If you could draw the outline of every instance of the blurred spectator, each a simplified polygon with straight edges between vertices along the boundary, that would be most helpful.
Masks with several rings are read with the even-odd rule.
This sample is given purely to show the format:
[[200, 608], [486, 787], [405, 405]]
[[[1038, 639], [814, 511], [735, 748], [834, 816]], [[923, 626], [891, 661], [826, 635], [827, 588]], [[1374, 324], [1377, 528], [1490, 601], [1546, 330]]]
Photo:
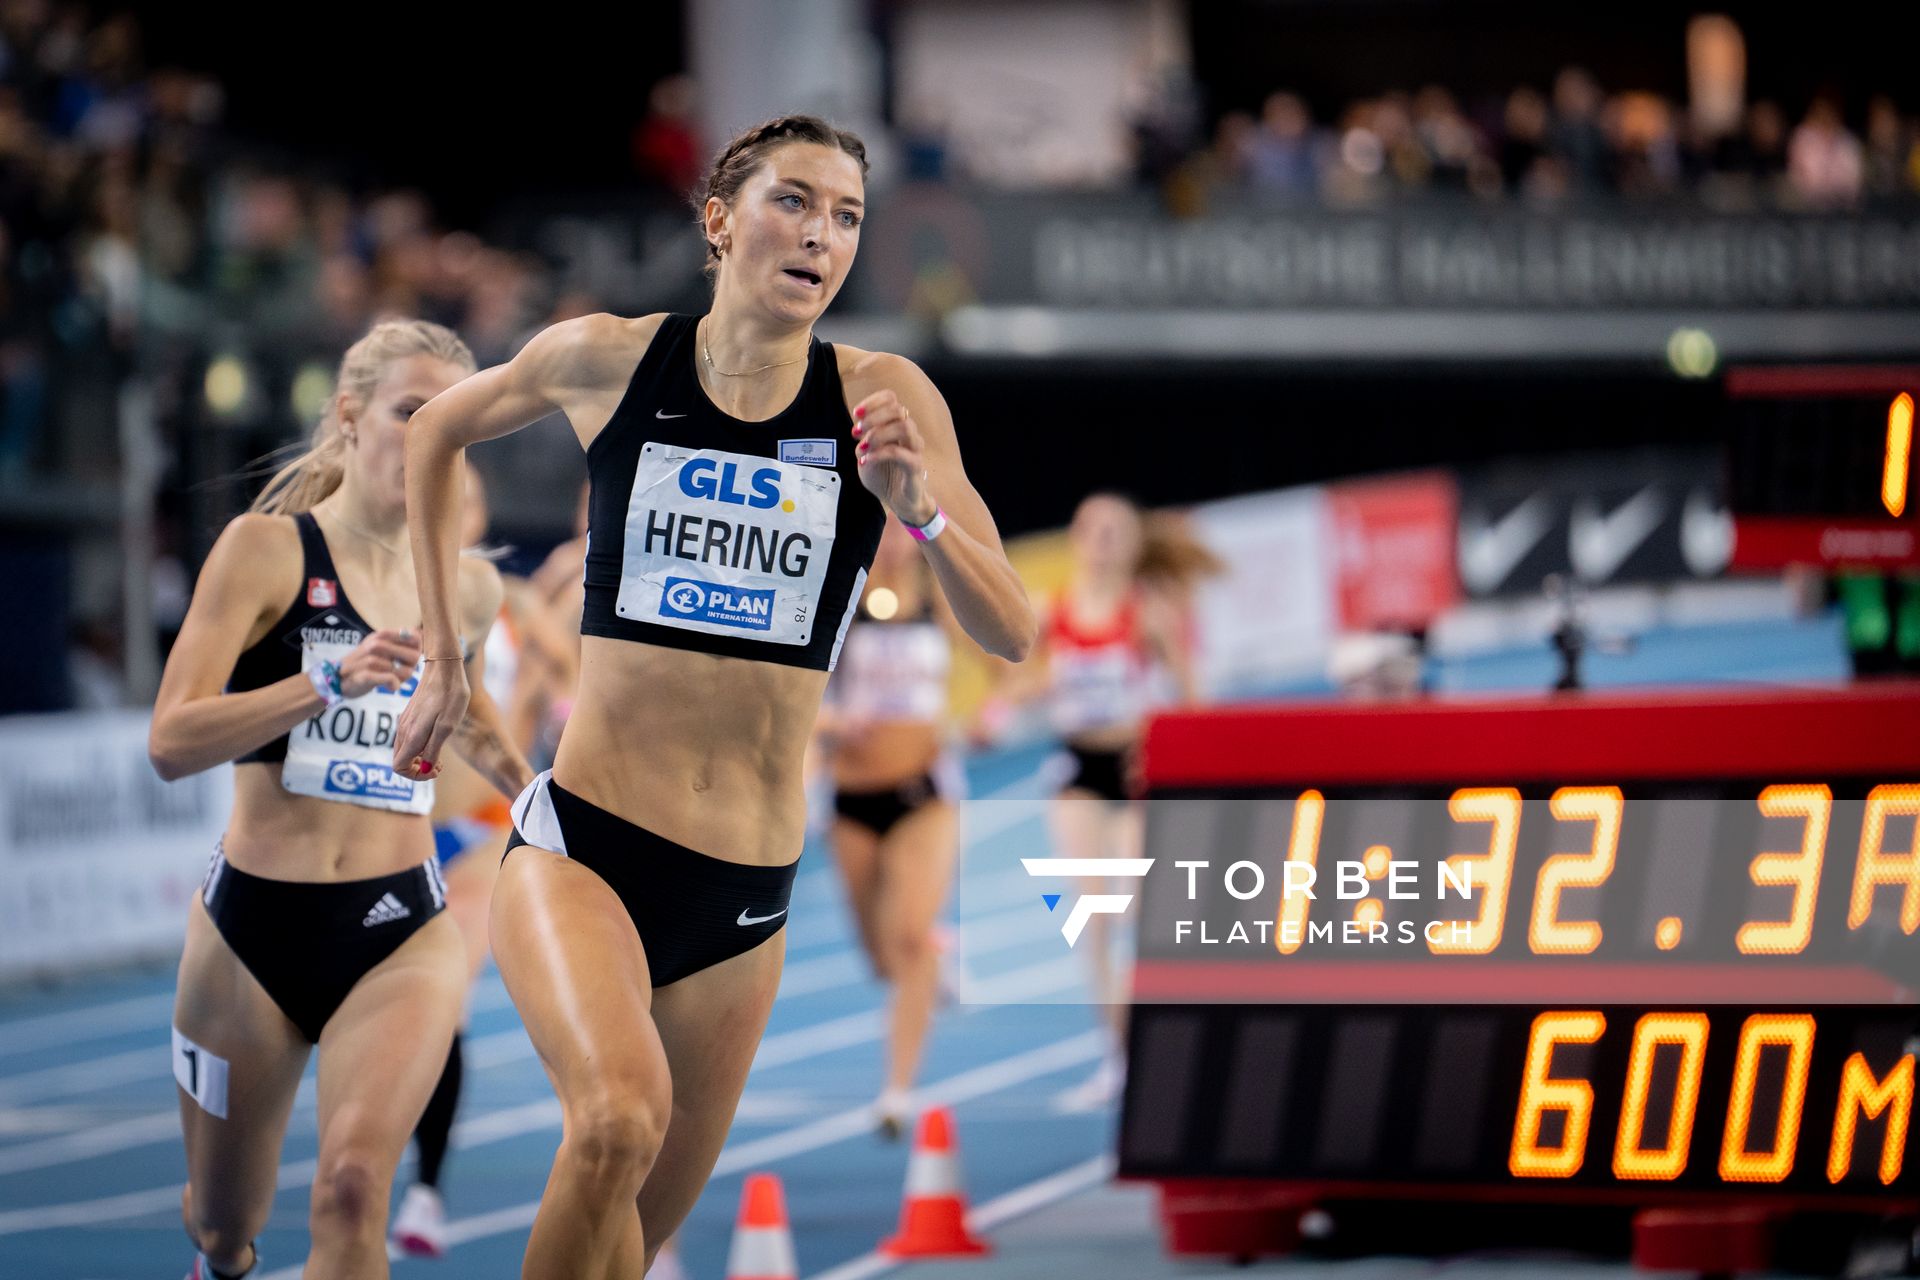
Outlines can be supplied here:
[[1406, 94], [1397, 92], [1384, 95], [1372, 108], [1373, 127], [1384, 149], [1388, 174], [1401, 190], [1416, 190], [1425, 186], [1431, 178], [1432, 167], [1428, 154], [1415, 132], [1411, 103]]
[[1664, 99], [1648, 92], [1623, 93], [1607, 105], [1605, 122], [1614, 156], [1614, 184], [1623, 195], [1648, 197], [1665, 195], [1677, 190], [1683, 175], [1673, 107]]
[[1169, 179], [1166, 196], [1169, 209], [1175, 216], [1190, 217], [1205, 213], [1217, 194], [1236, 192], [1245, 188], [1249, 178], [1252, 146], [1257, 127], [1252, 116], [1245, 112], [1228, 112], [1217, 124], [1211, 145], [1199, 151]]
[[1535, 89], [1524, 86], [1514, 90], [1507, 99], [1503, 117], [1503, 134], [1498, 153], [1500, 175], [1507, 191], [1539, 200], [1550, 200], [1566, 193], [1565, 170], [1549, 150], [1548, 141], [1550, 118], [1546, 98]]
[[945, 128], [936, 111], [924, 102], [915, 102], [903, 112], [898, 131], [905, 180], [910, 183], [934, 183], [946, 181], [949, 175], [950, 147]]
[[1266, 99], [1258, 128], [1249, 145], [1248, 170], [1251, 187], [1262, 193], [1290, 197], [1309, 196], [1318, 190], [1318, 178], [1311, 118], [1303, 100], [1291, 92], [1275, 92]]
[[1864, 151], [1858, 139], [1845, 128], [1837, 103], [1824, 95], [1813, 102], [1803, 123], [1795, 129], [1789, 144], [1788, 169], [1792, 189], [1805, 203], [1818, 207], [1849, 205], [1860, 199], [1865, 179]]
[[1201, 127], [1197, 88], [1183, 68], [1169, 66], [1144, 76], [1138, 92], [1140, 100], [1132, 113], [1131, 126], [1137, 180], [1144, 186], [1160, 187], [1169, 182], [1198, 145]]
[[1387, 155], [1385, 142], [1376, 126], [1377, 109], [1374, 103], [1361, 103], [1350, 106], [1339, 124], [1334, 158], [1328, 169], [1324, 190], [1329, 199], [1338, 204], [1364, 204], [1380, 198], [1389, 186], [1386, 171]]
[[1422, 89], [1413, 101], [1413, 128], [1428, 176], [1427, 185], [1440, 190], [1464, 192], [1485, 173], [1478, 134], [1460, 110], [1454, 96], [1443, 88], [1431, 85]]
[[1554, 116], [1549, 132], [1550, 148], [1564, 170], [1570, 189], [1582, 195], [1611, 188], [1611, 160], [1608, 141], [1601, 123], [1602, 93], [1596, 80], [1582, 68], [1568, 67], [1556, 77], [1553, 96]]
[[1866, 187], [1871, 196], [1887, 198], [1920, 190], [1920, 136], [1912, 126], [1901, 118], [1892, 99], [1884, 94], [1874, 96], [1869, 104], [1867, 117], [1865, 171]]
[[1686, 30], [1689, 100], [1686, 115], [1692, 134], [1708, 146], [1739, 131], [1745, 98], [1747, 57], [1744, 36], [1737, 22], [1722, 14], [1701, 14], [1689, 19]]
[[692, 193], [703, 174], [706, 161], [694, 124], [698, 98], [693, 78], [682, 73], [662, 78], [649, 92], [649, 113], [635, 126], [630, 140], [635, 171], [677, 195]]
[[113, 621], [95, 618], [79, 620], [74, 624], [68, 650], [68, 673], [73, 707], [80, 710], [109, 710], [125, 705], [127, 692], [122, 671], [121, 646], [117, 627]]

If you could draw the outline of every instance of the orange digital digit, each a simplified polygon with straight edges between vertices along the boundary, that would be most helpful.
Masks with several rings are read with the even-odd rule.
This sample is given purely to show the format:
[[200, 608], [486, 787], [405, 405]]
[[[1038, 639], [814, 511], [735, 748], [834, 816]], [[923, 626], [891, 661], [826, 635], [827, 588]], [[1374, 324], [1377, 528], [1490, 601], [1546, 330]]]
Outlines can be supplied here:
[[1485, 854], [1458, 854], [1448, 857], [1446, 864], [1479, 895], [1479, 909], [1465, 939], [1429, 937], [1428, 946], [1435, 954], [1488, 954], [1499, 944], [1513, 870], [1522, 806], [1520, 793], [1514, 788], [1464, 788], [1455, 792], [1449, 802], [1449, 813], [1455, 822], [1486, 822], [1492, 824], [1488, 850]]
[[1903, 515], [1906, 503], [1911, 456], [1914, 412], [1914, 400], [1911, 394], [1903, 392], [1895, 397], [1889, 409], [1882, 492], [1883, 504], [1891, 516], [1897, 518]]
[[1625, 801], [1619, 787], [1603, 787], [1565, 787], [1556, 791], [1549, 802], [1552, 815], [1560, 821], [1590, 821], [1594, 824], [1590, 849], [1584, 854], [1558, 853], [1545, 860], [1538, 877], [1529, 935], [1530, 946], [1536, 954], [1588, 954], [1602, 942], [1602, 927], [1596, 920], [1563, 921], [1558, 918], [1560, 895], [1567, 888], [1596, 887], [1604, 883], [1614, 868]]
[[1916, 823], [1914, 846], [1907, 853], [1888, 855], [1882, 850], [1888, 817], [1920, 815], [1920, 785], [1904, 784], [1873, 787], [1868, 796], [1848, 918], [1850, 928], [1860, 928], [1870, 917], [1876, 888], [1881, 885], [1902, 885], [1901, 928], [1908, 935], [1920, 927], [1920, 823]]
[[[1592, 1044], [1605, 1032], [1605, 1017], [1597, 1011], [1541, 1013], [1533, 1022], [1508, 1165], [1514, 1176], [1566, 1178], [1578, 1172], [1584, 1161], [1593, 1104], [1593, 1089], [1585, 1079], [1554, 1079], [1548, 1075], [1555, 1046], [1562, 1044]], [[1539, 1145], [1543, 1114], [1554, 1110], [1564, 1114], [1564, 1125], [1558, 1146], [1546, 1147]]]
[[1799, 852], [1765, 852], [1752, 860], [1749, 874], [1755, 886], [1792, 886], [1795, 890], [1789, 918], [1784, 921], [1754, 921], [1743, 924], [1736, 934], [1737, 949], [1744, 954], [1788, 955], [1803, 952], [1811, 937], [1821, 869], [1824, 861], [1832, 804], [1831, 790], [1823, 785], [1774, 785], [1763, 790], [1757, 801], [1761, 813], [1770, 818], [1802, 818], [1804, 822]]
[[[1707, 1015], [1699, 1012], [1648, 1013], [1636, 1023], [1613, 1163], [1616, 1178], [1638, 1180], [1671, 1180], [1681, 1175], [1687, 1163], [1696, 1113], [1709, 1023]], [[1661, 1045], [1678, 1045], [1681, 1055], [1666, 1137], [1663, 1145], [1652, 1150], [1643, 1148], [1646, 1114], [1656, 1052]]]
[[1845, 1063], [1827, 1170], [1830, 1182], [1838, 1184], [1850, 1171], [1859, 1115], [1863, 1112], [1869, 1120], [1887, 1114], [1878, 1171], [1882, 1185], [1891, 1185], [1901, 1172], [1914, 1094], [1915, 1061], [1912, 1054], [1904, 1055], [1886, 1077], [1876, 1079], [1862, 1054], [1854, 1053]]
[[[1816, 1022], [1812, 1015], [1757, 1014], [1745, 1020], [1738, 1043], [1736, 1067], [1719, 1167], [1720, 1175], [1725, 1181], [1778, 1183], [1786, 1178], [1794, 1163]], [[1754, 1099], [1762, 1053], [1769, 1047], [1784, 1047], [1788, 1054], [1775, 1130], [1766, 1149], [1756, 1152], [1747, 1151]]]
[[[1312, 789], [1302, 792], [1295, 805], [1287, 861], [1315, 869], [1325, 810], [1324, 795]], [[1289, 892], [1283, 865], [1280, 909], [1275, 934], [1275, 946], [1281, 954], [1291, 954], [1299, 949], [1306, 937], [1308, 915], [1312, 899], [1303, 891]]]

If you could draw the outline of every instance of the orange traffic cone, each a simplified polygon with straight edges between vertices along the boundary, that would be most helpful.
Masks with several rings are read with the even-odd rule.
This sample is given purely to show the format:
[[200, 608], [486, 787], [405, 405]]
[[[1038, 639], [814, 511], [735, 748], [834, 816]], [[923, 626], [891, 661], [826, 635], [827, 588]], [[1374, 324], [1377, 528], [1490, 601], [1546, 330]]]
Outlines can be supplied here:
[[978, 1256], [990, 1252], [990, 1244], [970, 1234], [965, 1223], [966, 1206], [950, 1111], [937, 1107], [922, 1114], [909, 1164], [898, 1234], [880, 1243], [880, 1253], [895, 1258]]
[[777, 1176], [768, 1172], [748, 1175], [744, 1185], [738, 1218], [728, 1257], [726, 1280], [797, 1280], [797, 1261], [785, 1206], [782, 1186]]

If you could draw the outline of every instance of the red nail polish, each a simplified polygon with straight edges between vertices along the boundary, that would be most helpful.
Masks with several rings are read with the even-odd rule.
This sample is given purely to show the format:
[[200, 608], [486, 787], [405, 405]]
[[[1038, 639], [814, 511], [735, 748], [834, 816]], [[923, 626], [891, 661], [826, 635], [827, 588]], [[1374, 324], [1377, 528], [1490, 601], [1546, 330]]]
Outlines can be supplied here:
[[863, 418], [866, 411], [865, 405], [857, 407], [854, 413], [856, 420]]
[[856, 423], [852, 429], [852, 434], [857, 440], [863, 433], [863, 427]]

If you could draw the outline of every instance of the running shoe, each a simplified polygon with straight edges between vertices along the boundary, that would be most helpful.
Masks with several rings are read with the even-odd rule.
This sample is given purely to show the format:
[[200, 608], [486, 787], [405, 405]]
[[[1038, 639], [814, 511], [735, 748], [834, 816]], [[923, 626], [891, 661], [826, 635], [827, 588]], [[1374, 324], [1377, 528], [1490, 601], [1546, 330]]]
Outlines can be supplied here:
[[393, 1221], [390, 1237], [394, 1245], [408, 1257], [437, 1259], [444, 1256], [447, 1248], [447, 1228], [445, 1207], [439, 1193], [425, 1184], [414, 1184], [409, 1188]]

